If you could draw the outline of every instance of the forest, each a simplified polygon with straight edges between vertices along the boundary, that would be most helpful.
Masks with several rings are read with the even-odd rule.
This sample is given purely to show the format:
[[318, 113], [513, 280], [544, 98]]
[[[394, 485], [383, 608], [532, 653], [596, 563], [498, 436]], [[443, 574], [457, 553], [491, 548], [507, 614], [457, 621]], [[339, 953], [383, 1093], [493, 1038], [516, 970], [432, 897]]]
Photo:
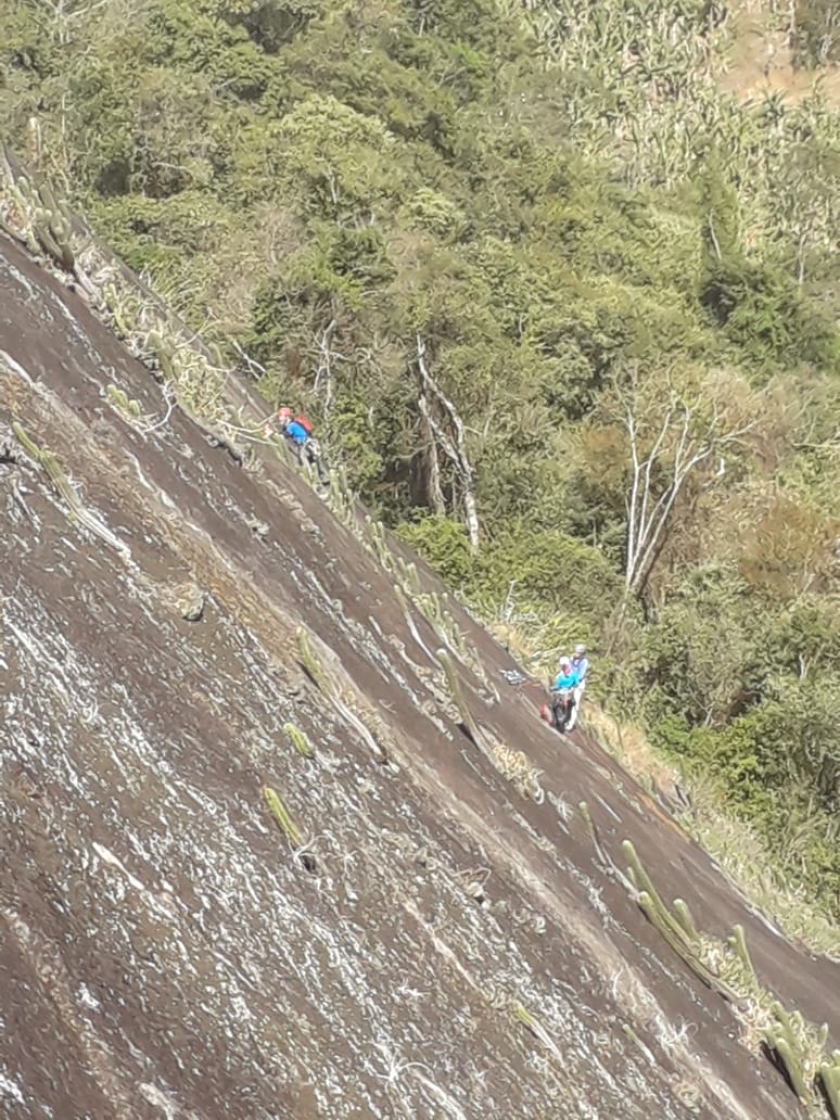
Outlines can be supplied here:
[[367, 506], [423, 554], [478, 615], [502, 626], [543, 675], [570, 641], [586, 640], [596, 666], [591, 693], [606, 710], [643, 728], [652, 743], [763, 839], [780, 878], [840, 918], [840, 328], [840, 100], [832, 83], [840, 57], [840, 14], [832, 0], [763, 5], [765, 33], [810, 87], [743, 94], [731, 72], [746, 7], [731, 0], [359, 0], [0, 0], [0, 128], [31, 167], [61, 186], [102, 237], [237, 368], [260, 382], [268, 412], [282, 402], [306, 409]]

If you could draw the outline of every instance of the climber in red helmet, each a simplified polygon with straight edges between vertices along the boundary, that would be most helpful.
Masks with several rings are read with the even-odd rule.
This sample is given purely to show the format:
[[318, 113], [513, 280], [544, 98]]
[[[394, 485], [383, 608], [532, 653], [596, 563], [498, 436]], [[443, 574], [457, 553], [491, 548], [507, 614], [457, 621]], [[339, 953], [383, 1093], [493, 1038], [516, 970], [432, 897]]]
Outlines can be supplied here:
[[[274, 430], [279, 431], [294, 448], [297, 454], [298, 461], [302, 463], [304, 459], [317, 468], [319, 476], [323, 482], [324, 472], [321, 460], [321, 451], [319, 442], [315, 439], [311, 422], [303, 415], [295, 415], [289, 407], [283, 406], [278, 410], [274, 423]], [[269, 424], [267, 432], [273, 430]]]

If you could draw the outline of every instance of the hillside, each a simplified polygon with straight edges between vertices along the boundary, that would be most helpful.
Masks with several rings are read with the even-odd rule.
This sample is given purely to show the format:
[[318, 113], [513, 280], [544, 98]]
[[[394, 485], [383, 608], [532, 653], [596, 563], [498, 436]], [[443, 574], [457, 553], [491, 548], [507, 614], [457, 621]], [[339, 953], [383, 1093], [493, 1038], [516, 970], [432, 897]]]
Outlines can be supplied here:
[[[702, 852], [591, 741], [559, 739], [537, 720], [533, 695], [508, 689], [500, 674], [514, 662], [461, 608], [433, 627], [435, 577], [389, 542], [341, 497], [341, 479], [322, 496], [273, 449], [193, 417], [184, 379], [163, 385], [104, 328], [102, 290], [140, 293], [142, 289], [75, 222], [73, 264], [46, 270], [5, 235], [0, 242], [0, 303], [3, 673], [1, 949], [4, 1029], [0, 1049], [0, 1096], [12, 1117], [392, 1117], [729, 1117], [789, 1120], [799, 1108], [779, 1069], [745, 1048], [770, 1021], [750, 996], [735, 1014], [723, 994], [737, 978], [730, 961], [719, 982], [670, 948], [639, 908], [621, 842], [629, 840], [666, 901], [680, 894], [704, 931], [722, 938], [741, 922], [760, 984], [840, 1040], [839, 966], [808, 956], [747, 908]], [[247, 386], [229, 378], [224, 389], [244, 434], [265, 408]], [[441, 669], [440, 642], [449, 642], [460, 688]]]
[[[584, 639], [598, 657], [591, 697], [675, 768], [699, 805], [749, 833], [763, 882], [818, 911], [821, 926], [840, 921], [840, 600], [836, 592], [840, 530], [840, 191], [839, 28], [834, 0], [799, 0], [791, 6], [754, 0], [525, 0], [65, 0], [55, 5], [0, 0], [0, 135], [92, 224], [97, 233], [213, 351], [213, 369], [237, 368], [274, 408], [284, 401], [306, 409], [371, 515], [419, 552], [480, 618], [500, 623], [533, 672], [544, 676], [567, 644]], [[189, 391], [212, 410], [219, 378], [197, 371]], [[156, 348], [142, 330], [131, 346], [156, 363]]]

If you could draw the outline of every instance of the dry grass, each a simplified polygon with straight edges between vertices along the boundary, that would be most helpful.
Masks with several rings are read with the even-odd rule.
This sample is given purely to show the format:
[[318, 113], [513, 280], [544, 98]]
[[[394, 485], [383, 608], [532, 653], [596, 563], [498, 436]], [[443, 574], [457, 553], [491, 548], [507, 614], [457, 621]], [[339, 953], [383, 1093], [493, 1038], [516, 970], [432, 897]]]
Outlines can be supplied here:
[[670, 796], [675, 788], [682, 780], [678, 770], [659, 756], [641, 730], [633, 724], [623, 723], [586, 697], [581, 707], [581, 722], [588, 733], [621, 762], [622, 766], [645, 787], [657, 787]]
[[840, 67], [830, 66], [814, 70], [796, 68], [786, 29], [773, 14], [768, 0], [742, 0], [732, 24], [732, 41], [725, 70], [718, 83], [723, 91], [732, 93], [741, 103], [780, 93], [790, 103], [798, 103], [813, 93], [819, 81], [820, 90], [830, 108], [840, 108]]

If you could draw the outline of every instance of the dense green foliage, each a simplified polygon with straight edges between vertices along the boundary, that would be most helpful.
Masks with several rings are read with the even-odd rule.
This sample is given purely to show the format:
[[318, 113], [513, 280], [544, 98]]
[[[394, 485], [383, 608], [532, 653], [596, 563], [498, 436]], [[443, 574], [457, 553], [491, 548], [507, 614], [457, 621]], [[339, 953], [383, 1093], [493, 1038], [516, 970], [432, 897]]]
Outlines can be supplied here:
[[[720, 90], [717, 80], [733, 28], [725, 0], [505, 4], [491, 0], [111, 0], [50, 6], [0, 0], [0, 122], [31, 161], [66, 185], [105, 237], [190, 320], [259, 373], [268, 398], [306, 405], [366, 500], [482, 610], [528, 627], [549, 651], [581, 634], [599, 654], [593, 691], [646, 725], [654, 739], [700, 772], [717, 775], [733, 810], [755, 822], [778, 854], [780, 871], [800, 877], [831, 906], [840, 898], [840, 614], [835, 588], [840, 499], [838, 442], [840, 115], [817, 94], [791, 105], [774, 96], [746, 106]], [[836, 4], [802, 0], [789, 33], [800, 63], [825, 63], [837, 54]]]

